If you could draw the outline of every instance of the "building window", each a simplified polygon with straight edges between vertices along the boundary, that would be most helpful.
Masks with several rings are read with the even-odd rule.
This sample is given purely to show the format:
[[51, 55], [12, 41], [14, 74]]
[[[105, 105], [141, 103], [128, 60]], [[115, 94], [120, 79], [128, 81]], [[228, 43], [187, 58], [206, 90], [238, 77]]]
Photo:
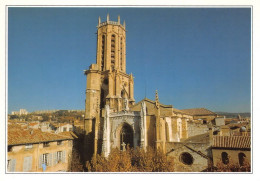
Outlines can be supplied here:
[[52, 164], [52, 154], [50, 153], [44, 153], [46, 154], [42, 154], [40, 160], [40, 166], [41, 168], [43, 164], [46, 166], [51, 166]]
[[23, 167], [23, 171], [26, 172], [31, 171], [32, 167], [32, 156], [27, 156], [29, 157], [24, 157]]
[[103, 35], [102, 38], [102, 44], [101, 49], [102, 47], [101, 52], [101, 71], [105, 70], [104, 69], [104, 65], [105, 53], [105, 35]]
[[62, 145], [62, 141], [57, 141], [57, 145]]
[[240, 166], [243, 166], [245, 163], [245, 159], [246, 155], [245, 154], [241, 152], [241, 153], [238, 154], [239, 162]]
[[181, 154], [180, 157], [180, 161], [185, 164], [188, 165], [192, 165], [194, 160], [192, 155], [190, 153], [186, 152], [185, 152]]
[[69, 131], [72, 131], [72, 128], [69, 128]]
[[58, 163], [62, 162], [62, 151], [58, 151], [57, 154], [57, 161]]
[[111, 40], [111, 69], [113, 70], [115, 66], [115, 35], [112, 35]]
[[121, 36], [120, 45], [120, 66], [122, 71], [123, 69], [123, 61], [122, 63], [123, 59], [123, 52], [122, 45], [123, 47], [122, 42], [122, 38]]
[[16, 159], [9, 159], [7, 162], [7, 171], [11, 172], [15, 172], [16, 166]]
[[66, 151], [59, 151], [55, 153], [54, 154], [54, 163], [55, 165], [59, 163], [65, 163], [66, 153]]
[[26, 144], [25, 147], [25, 149], [29, 149], [33, 148], [33, 144]]
[[203, 120], [203, 124], [207, 124], [207, 120]]
[[225, 152], [223, 152], [221, 153], [222, 163], [227, 164], [229, 163], [229, 158], [227, 153]]
[[12, 152], [12, 148], [14, 148], [12, 146], [8, 146], [8, 152]]
[[7, 171], [10, 171], [11, 160], [9, 160], [11, 159], [7, 160]]
[[67, 130], [67, 128], [65, 126], [63, 129], [63, 132], [66, 132]]
[[49, 147], [50, 146], [50, 142], [44, 142], [43, 145], [43, 147]]

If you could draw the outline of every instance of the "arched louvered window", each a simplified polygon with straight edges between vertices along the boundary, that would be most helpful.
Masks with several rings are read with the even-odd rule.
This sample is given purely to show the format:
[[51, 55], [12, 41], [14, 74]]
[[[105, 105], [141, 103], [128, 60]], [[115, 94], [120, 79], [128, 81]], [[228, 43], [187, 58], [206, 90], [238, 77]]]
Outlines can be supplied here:
[[105, 35], [103, 35], [102, 38], [101, 54], [101, 71], [104, 71], [104, 67], [105, 55]]
[[111, 40], [111, 69], [113, 70], [115, 66], [115, 35], [112, 35]]
[[123, 59], [123, 45], [122, 41], [123, 41], [121, 36], [120, 43], [120, 67], [122, 72], [123, 68], [123, 61], [122, 63]]

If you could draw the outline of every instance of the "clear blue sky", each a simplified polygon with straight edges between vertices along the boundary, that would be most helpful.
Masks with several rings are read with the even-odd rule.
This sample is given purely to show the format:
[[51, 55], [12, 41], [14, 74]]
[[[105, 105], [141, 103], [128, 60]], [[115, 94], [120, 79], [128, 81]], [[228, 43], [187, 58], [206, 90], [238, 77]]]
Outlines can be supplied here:
[[9, 8], [8, 23], [8, 112], [24, 108], [31, 112], [35, 110], [64, 109], [84, 109], [86, 78], [83, 73], [83, 69], [88, 69], [89, 65], [96, 62], [96, 27], [99, 15], [104, 22], [108, 12], [111, 20], [117, 21], [117, 16], [121, 15], [121, 22], [126, 21], [127, 36], [126, 49], [127, 73], [134, 73], [134, 90], [136, 102], [146, 97], [154, 100], [156, 88], [158, 90], [160, 103], [173, 105], [177, 109], [204, 107], [214, 111], [239, 112], [249, 112], [251, 104], [250, 100], [251, 94], [251, 9], [246, 8], [132, 8], [38, 8], [13, 7]]

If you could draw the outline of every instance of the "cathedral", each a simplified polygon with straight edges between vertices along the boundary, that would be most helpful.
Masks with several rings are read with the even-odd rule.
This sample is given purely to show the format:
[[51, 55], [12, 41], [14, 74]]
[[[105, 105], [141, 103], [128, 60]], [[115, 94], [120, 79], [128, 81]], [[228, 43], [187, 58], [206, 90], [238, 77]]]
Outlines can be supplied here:
[[86, 155], [86, 160], [89, 160], [93, 155], [102, 154], [107, 157], [113, 147], [123, 150], [128, 146], [134, 148], [138, 146], [146, 150], [148, 146], [157, 149], [159, 148], [165, 151], [167, 146], [174, 142], [180, 142], [180, 140], [188, 138], [187, 125], [187, 121], [191, 120], [192, 116], [180, 110], [174, 108], [170, 105], [165, 105], [159, 102], [158, 92], [155, 93], [155, 100], [151, 100], [146, 98], [135, 104], [134, 93], [134, 83], [133, 74], [126, 74], [126, 25], [120, 23], [120, 16], [118, 16], [118, 21], [111, 21], [107, 14], [107, 21], [101, 22], [100, 16], [98, 20], [97, 31], [97, 45], [96, 64], [91, 64], [88, 70], [84, 70], [87, 77], [85, 108], [85, 133], [84, 148]]

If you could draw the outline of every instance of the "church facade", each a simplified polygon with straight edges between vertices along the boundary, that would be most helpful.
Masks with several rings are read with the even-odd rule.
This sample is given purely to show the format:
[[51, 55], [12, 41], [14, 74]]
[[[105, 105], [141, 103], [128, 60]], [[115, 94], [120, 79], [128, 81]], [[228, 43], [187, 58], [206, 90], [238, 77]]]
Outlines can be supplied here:
[[170, 145], [175, 142], [179, 142], [188, 137], [187, 122], [192, 120], [192, 116], [180, 110], [174, 108], [170, 105], [164, 105], [159, 102], [159, 97], [156, 90], [155, 101], [146, 98], [135, 104], [134, 93], [134, 83], [133, 74], [126, 74], [126, 29], [125, 22], [121, 25], [119, 16], [117, 21], [111, 21], [108, 14], [107, 19], [104, 23], [99, 17], [97, 29], [97, 47], [96, 64], [90, 65], [89, 69], [84, 71], [87, 78], [86, 96], [85, 105], [85, 133], [84, 148], [86, 155], [86, 160], [88, 160], [94, 155], [103, 153], [106, 156], [108, 156], [112, 148], [125, 149], [126, 145], [130, 147], [140, 147], [146, 150], [148, 146], [157, 149], [159, 148], [166, 151], [166, 145]]

